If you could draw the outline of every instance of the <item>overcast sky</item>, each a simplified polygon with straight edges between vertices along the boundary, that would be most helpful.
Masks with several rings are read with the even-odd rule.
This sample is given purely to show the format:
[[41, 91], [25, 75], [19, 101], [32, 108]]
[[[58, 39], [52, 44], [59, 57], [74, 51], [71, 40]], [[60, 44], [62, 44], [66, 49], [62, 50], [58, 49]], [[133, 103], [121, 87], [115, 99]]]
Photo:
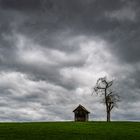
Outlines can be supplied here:
[[105, 111], [105, 106], [101, 103], [102, 97], [90, 93], [98, 78], [106, 76], [111, 79], [114, 79], [114, 88], [121, 98], [121, 102], [118, 104], [118, 108], [113, 110], [112, 115], [112, 120], [131, 120], [140, 121], [140, 8], [140, 4], [139, 0], [54, 0], [0, 0], [0, 121], [50, 121], [73, 120], [73, 111], [80, 103], [90, 111], [90, 120], [105, 120], [106, 116]]

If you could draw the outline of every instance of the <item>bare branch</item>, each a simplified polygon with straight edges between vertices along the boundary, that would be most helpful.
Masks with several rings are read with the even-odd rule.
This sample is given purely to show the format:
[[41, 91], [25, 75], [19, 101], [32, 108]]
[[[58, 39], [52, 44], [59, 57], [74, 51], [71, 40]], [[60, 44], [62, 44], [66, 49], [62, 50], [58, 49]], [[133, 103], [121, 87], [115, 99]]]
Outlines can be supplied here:
[[97, 89], [107, 89], [102, 87], [101, 87], [97, 86]]
[[112, 86], [113, 84], [113, 80], [109, 82], [108, 83], [108, 88]]

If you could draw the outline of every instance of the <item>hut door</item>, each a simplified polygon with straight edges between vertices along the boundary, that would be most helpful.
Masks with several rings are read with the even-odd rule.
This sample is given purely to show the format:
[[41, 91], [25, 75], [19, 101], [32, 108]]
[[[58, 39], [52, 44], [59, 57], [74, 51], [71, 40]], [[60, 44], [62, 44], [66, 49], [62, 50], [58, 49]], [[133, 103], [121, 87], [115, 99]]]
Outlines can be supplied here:
[[79, 121], [86, 121], [86, 115], [83, 111], [79, 111], [76, 115], [76, 120]]

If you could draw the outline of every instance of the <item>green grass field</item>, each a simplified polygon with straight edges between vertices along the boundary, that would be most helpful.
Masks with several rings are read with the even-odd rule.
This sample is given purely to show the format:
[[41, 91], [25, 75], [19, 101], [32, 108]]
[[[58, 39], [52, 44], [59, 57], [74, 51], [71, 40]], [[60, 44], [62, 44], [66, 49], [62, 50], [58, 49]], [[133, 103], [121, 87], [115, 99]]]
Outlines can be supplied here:
[[40, 123], [0, 123], [0, 140], [140, 140], [140, 123], [136, 122], [113, 122], [109, 123], [103, 122], [82, 122], [84, 123], [78, 122], [44, 122]]

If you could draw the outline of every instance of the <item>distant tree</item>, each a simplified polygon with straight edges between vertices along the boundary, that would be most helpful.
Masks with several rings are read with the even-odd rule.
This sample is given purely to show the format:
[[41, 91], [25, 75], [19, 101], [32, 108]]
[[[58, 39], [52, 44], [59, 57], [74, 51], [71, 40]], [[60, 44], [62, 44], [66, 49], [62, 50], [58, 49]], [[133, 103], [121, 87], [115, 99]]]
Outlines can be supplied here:
[[113, 80], [109, 81], [108, 81], [106, 77], [102, 77], [104, 78], [99, 78], [97, 81], [93, 91], [94, 94], [94, 92], [101, 95], [102, 97], [103, 95], [103, 103], [105, 104], [106, 108], [107, 122], [110, 122], [110, 118], [112, 109], [115, 107], [117, 107], [117, 102], [121, 100], [120, 99], [119, 95], [115, 94], [113, 90], [112, 91]]

